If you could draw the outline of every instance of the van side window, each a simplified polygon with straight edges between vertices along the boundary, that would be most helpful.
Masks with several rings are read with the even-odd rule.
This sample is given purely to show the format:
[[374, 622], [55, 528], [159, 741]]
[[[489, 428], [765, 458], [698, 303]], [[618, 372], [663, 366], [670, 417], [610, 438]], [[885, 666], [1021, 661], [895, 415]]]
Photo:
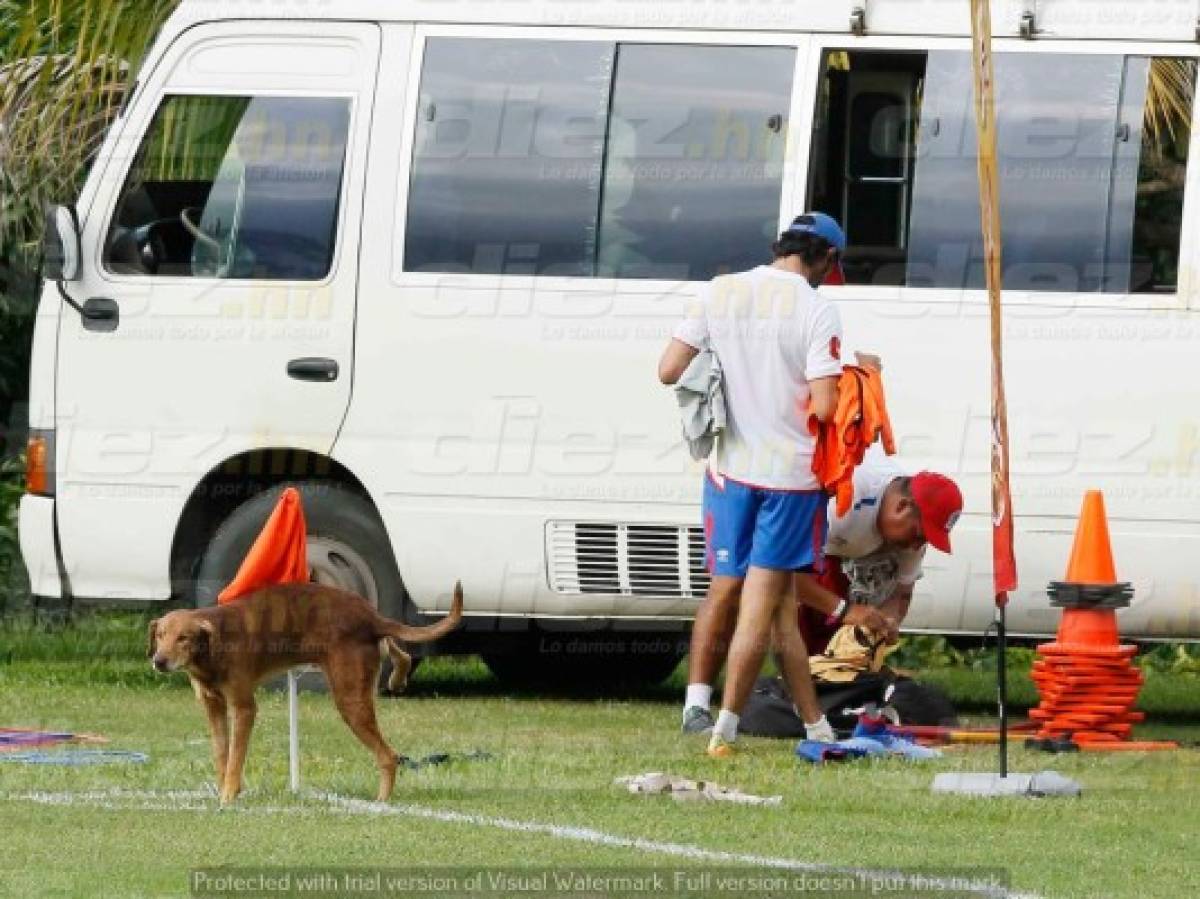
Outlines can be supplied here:
[[328, 275], [333, 256], [350, 110], [347, 98], [243, 97], [176, 95], [163, 99], [126, 178], [106, 242], [105, 264], [113, 272], [123, 274], [230, 279], [319, 280]]
[[664, 45], [506, 39], [432, 38], [426, 43], [409, 198], [404, 265], [406, 271], [706, 280], [719, 273], [770, 261], [769, 247], [778, 227], [784, 154], [795, 59], [791, 48]]
[[1196, 59], [1154, 58], [1149, 63], [1141, 153], [1138, 165], [1132, 241], [1132, 267], [1130, 287], [1131, 291], [1174, 293], [1177, 289], [1184, 193], [1197, 75]]
[[605, 128], [614, 52], [612, 43], [495, 39], [430, 38], [425, 49], [407, 219], [405, 265], [407, 271], [588, 275], [593, 271]]
[[897, 285], [905, 282], [910, 211], [915, 167], [916, 140], [927, 59], [925, 52], [834, 51], [826, 51], [821, 81], [818, 86], [809, 182], [809, 207], [835, 216], [843, 225], [848, 243], [842, 266], [848, 283]]
[[[996, 56], [998, 155], [1004, 244], [1004, 285], [1010, 289], [1064, 292], [1172, 292], [1176, 289], [1183, 189], [1195, 77], [1195, 61], [1086, 54], [1001, 53]], [[963, 51], [893, 52], [827, 51], [819, 94], [810, 183], [811, 205], [845, 220], [850, 245], [844, 265], [849, 283], [947, 288], [982, 288], [985, 282], [979, 215], [970, 53]]]
[[796, 53], [791, 48], [621, 44], [618, 49], [599, 230], [598, 276], [701, 281], [770, 261], [769, 247], [778, 234], [783, 162]]

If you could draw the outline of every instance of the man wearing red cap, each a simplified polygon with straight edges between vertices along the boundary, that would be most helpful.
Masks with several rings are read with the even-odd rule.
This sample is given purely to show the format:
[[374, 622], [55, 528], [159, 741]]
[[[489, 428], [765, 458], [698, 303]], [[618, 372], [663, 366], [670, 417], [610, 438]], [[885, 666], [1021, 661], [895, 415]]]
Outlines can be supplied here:
[[808, 606], [801, 606], [801, 629], [810, 653], [820, 653], [853, 604], [863, 603], [876, 607], [884, 616], [899, 623], [906, 617], [916, 581], [922, 576], [922, 564], [927, 544], [947, 554], [951, 551], [950, 532], [961, 515], [963, 500], [957, 484], [943, 475], [925, 471], [910, 476], [875, 447], [854, 474], [854, 501], [846, 515], [837, 517], [831, 506], [829, 530], [825, 549], [827, 564], [821, 584], [839, 596], [841, 602], [833, 615], [825, 617]]
[[[844, 622], [879, 631], [893, 641], [909, 607], [915, 583], [922, 575], [922, 565], [927, 543], [944, 552], [950, 553], [950, 533], [961, 513], [963, 502], [959, 488], [947, 477], [927, 471], [910, 476], [876, 445], [869, 449], [863, 464], [854, 471], [854, 501], [845, 516], [836, 515], [836, 498], [829, 502], [829, 525], [825, 548], [825, 565], [818, 584], [826, 590], [823, 608], [833, 608], [832, 613], [818, 612], [809, 601], [799, 602], [800, 629], [810, 656], [819, 654]], [[684, 733], [710, 733], [714, 723], [706, 701], [711, 690], [704, 673], [687, 687], [682, 724]], [[705, 667], [718, 671], [731, 634], [723, 631], [720, 623], [707, 618], [692, 639], [706, 652]]]

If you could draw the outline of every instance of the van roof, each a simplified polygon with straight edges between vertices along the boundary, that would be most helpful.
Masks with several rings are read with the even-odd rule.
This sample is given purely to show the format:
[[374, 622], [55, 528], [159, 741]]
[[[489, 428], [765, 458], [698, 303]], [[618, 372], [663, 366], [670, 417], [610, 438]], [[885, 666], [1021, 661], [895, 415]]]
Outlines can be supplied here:
[[[797, 31], [850, 34], [853, 11], [863, 8], [868, 34], [967, 36], [970, 32], [968, 0], [703, 0], [505, 0], [336, 0], [236, 0], [185, 0], [175, 15], [176, 24], [235, 19], [348, 20], [539, 26], [568, 26], [712, 30]], [[1196, 42], [1200, 17], [1199, 0], [992, 0], [993, 30], [997, 36], [1019, 37], [1024, 13], [1035, 10], [1034, 24], [1040, 37], [1064, 39], [1097, 39]]]

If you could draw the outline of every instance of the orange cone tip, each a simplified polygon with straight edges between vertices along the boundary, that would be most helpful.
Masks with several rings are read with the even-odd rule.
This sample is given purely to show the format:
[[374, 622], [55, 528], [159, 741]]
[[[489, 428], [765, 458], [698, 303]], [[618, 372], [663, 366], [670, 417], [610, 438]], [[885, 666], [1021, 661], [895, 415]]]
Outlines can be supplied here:
[[1101, 491], [1093, 490], [1086, 493], [1083, 504], [1065, 579], [1068, 583], [1090, 585], [1111, 585], [1117, 583], [1103, 495]]

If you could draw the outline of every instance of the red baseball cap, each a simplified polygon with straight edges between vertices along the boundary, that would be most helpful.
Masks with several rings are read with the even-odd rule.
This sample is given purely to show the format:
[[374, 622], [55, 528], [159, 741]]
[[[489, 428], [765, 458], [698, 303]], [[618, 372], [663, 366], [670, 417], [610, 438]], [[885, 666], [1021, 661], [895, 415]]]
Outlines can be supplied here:
[[951, 553], [950, 532], [961, 515], [963, 504], [962, 494], [955, 482], [941, 474], [923, 471], [911, 477], [911, 493], [920, 515], [925, 540], [937, 549], [947, 554]]

